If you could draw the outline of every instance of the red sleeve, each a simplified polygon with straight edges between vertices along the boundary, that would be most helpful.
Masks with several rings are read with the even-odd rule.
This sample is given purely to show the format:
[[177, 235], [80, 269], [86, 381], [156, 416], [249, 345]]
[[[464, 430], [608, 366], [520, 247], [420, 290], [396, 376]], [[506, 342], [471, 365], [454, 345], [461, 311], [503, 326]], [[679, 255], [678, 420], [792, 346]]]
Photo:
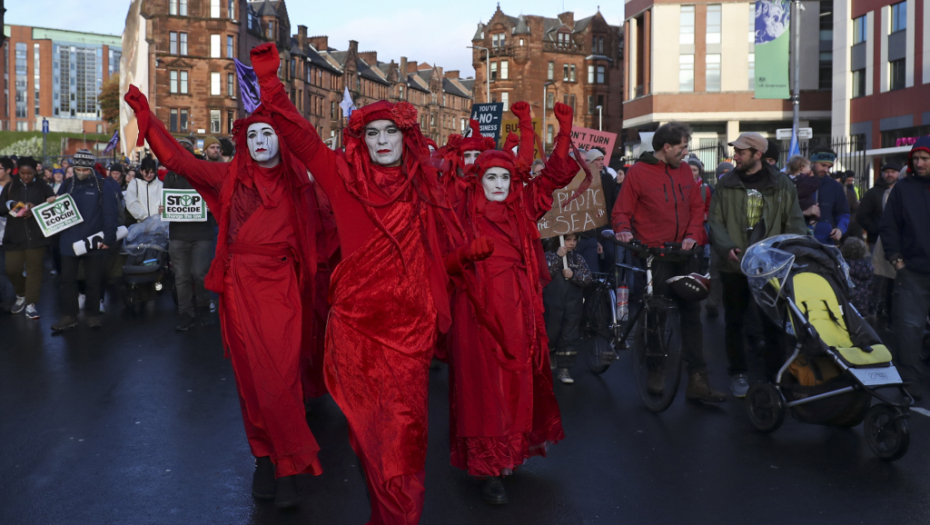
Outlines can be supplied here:
[[527, 200], [528, 210], [535, 220], [539, 220], [553, 207], [553, 193], [557, 190], [565, 187], [573, 181], [580, 169], [577, 163], [569, 157], [560, 157], [553, 154], [548, 160], [545, 167], [538, 176], [527, 183], [526, 190], [529, 196]]
[[159, 161], [170, 170], [183, 176], [203, 195], [208, 199], [212, 198], [218, 200], [222, 185], [230, 165], [223, 163], [212, 163], [196, 159], [190, 152], [181, 146], [169, 133], [162, 122], [149, 112], [148, 119], [137, 119], [138, 122], [147, 122], [145, 137]]
[[637, 199], [636, 191], [634, 187], [636, 179], [634, 175], [634, 167], [631, 167], [621, 187], [620, 192], [614, 205], [612, 213], [611, 221], [613, 229], [616, 233], [627, 231], [632, 232], [631, 218], [635, 214]]
[[[701, 199], [701, 186], [696, 183], [692, 183], [691, 187], [689, 205], [689, 224], [682, 239], [690, 237], [700, 244], [705, 243], [704, 237], [705, 237], [704, 223], [706, 203]], [[681, 166], [690, 171], [690, 167], [683, 163]], [[693, 176], [689, 173], [689, 177]]]

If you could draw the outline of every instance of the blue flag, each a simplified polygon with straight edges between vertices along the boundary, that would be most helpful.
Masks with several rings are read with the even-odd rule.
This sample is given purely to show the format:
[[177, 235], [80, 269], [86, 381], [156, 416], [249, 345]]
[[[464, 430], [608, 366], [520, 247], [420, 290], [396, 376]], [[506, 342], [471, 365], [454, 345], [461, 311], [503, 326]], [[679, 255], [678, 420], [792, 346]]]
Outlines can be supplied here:
[[800, 155], [798, 136], [798, 129], [793, 127], [792, 132], [792, 136], [789, 148], [788, 159], [796, 155]]
[[103, 153], [105, 155], [109, 153], [114, 150], [116, 146], [119, 142], [119, 130], [113, 132], [113, 134], [106, 147]]
[[350, 118], [352, 113], [356, 108], [353, 101], [350, 93], [347, 86], [346, 86], [344, 90], [344, 97], [342, 101], [339, 105], [341, 107], [346, 118]]
[[256, 75], [251, 67], [243, 64], [238, 59], [234, 59], [239, 86], [239, 90], [243, 101], [244, 110], [248, 113], [252, 113], [261, 104], [260, 95], [260, 89]]

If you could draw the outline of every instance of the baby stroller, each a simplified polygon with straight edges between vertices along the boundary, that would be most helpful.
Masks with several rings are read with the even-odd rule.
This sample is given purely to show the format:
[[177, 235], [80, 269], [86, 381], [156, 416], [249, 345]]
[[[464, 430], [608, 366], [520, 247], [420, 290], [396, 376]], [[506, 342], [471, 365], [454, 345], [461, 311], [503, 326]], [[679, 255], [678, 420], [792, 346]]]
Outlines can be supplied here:
[[166, 287], [173, 290], [173, 276], [169, 266], [167, 249], [168, 243], [168, 222], [163, 222], [157, 214], [129, 227], [129, 232], [124, 244], [123, 252], [126, 256], [126, 261], [123, 267], [122, 295], [125, 306], [134, 314], [138, 314], [146, 302], [155, 299], [158, 293]]
[[[778, 372], [775, 383], [760, 382], [753, 385], [747, 395], [750, 420], [759, 431], [772, 432], [782, 424], [786, 410], [801, 422], [844, 427], [852, 427], [864, 422], [864, 433], [869, 447], [881, 459], [891, 461], [903, 457], [909, 446], [908, 409], [914, 402], [894, 365], [891, 354], [871, 327], [847, 300], [850, 284], [847, 265], [836, 247], [823, 245], [810, 236], [780, 235], [754, 244], [746, 252], [740, 268], [747, 277], [755, 300], [763, 312], [780, 325], [795, 343], [792, 353]], [[872, 398], [879, 400], [873, 407]]]

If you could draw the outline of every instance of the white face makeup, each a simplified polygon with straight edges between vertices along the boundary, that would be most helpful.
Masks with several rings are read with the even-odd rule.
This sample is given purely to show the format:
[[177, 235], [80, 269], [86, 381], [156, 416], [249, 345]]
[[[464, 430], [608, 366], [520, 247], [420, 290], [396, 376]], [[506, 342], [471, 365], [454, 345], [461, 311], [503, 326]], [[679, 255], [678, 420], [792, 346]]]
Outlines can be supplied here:
[[481, 180], [485, 195], [488, 201], [497, 202], [503, 202], [508, 196], [510, 191], [511, 181], [511, 174], [507, 169], [499, 167], [491, 167], [486, 170]]
[[269, 168], [276, 166], [280, 160], [278, 137], [275, 131], [269, 124], [263, 123], [252, 123], [247, 130], [247, 143], [251, 157], [255, 160], [258, 165], [262, 167]]
[[474, 163], [480, 154], [482, 152], [478, 150], [468, 150], [463, 152], [464, 164], [469, 165], [474, 164]]
[[391, 120], [375, 120], [365, 126], [365, 141], [369, 151], [372, 162], [378, 165], [389, 167], [400, 165], [403, 151], [403, 134]]

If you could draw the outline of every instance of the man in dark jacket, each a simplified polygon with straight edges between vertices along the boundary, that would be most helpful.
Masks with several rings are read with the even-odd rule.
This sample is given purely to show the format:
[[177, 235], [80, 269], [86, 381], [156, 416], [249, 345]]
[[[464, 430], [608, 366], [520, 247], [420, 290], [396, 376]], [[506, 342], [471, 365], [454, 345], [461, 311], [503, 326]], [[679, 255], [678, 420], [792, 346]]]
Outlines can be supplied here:
[[[701, 198], [700, 186], [695, 183], [691, 169], [685, 161], [691, 130], [683, 123], [671, 122], [660, 127], [653, 136], [654, 153], [646, 153], [631, 167], [623, 184], [613, 210], [612, 224], [618, 240], [629, 243], [634, 237], [648, 247], [662, 247], [667, 242], [681, 244], [685, 251], [704, 243], [704, 203]], [[724, 402], [726, 395], [710, 387], [703, 351], [703, 329], [700, 318], [700, 303], [676, 298], [680, 313], [681, 325], [682, 357], [687, 364], [689, 380], [686, 392], [686, 398], [714, 402]], [[697, 257], [676, 261], [671, 257], [653, 263], [653, 289], [658, 296], [670, 294], [666, 281], [672, 277], [689, 274], [697, 269]], [[661, 385], [661, 378], [655, 375], [657, 371], [650, 371], [649, 388], [654, 390]]]
[[829, 150], [816, 150], [810, 155], [812, 175], [820, 178], [821, 183], [817, 193], [817, 202], [819, 206], [819, 218], [814, 227], [814, 237], [822, 243], [832, 245], [839, 241], [846, 232], [848, 228], [850, 217], [850, 211], [846, 193], [842, 185], [831, 177], [829, 173], [836, 160], [836, 154]]
[[[108, 177], [101, 177], [94, 173], [94, 156], [89, 150], [79, 150], [73, 157], [75, 176], [63, 183], [59, 189], [58, 195], [71, 194], [84, 221], [60, 232], [60, 248], [62, 256], [61, 286], [62, 318], [50, 328], [56, 333], [76, 328], [79, 309], [77, 275], [79, 263], [83, 262], [86, 291], [85, 311], [87, 326], [93, 328], [101, 328], [99, 307], [110, 256], [109, 246], [115, 246], [118, 223], [118, 208], [120, 188], [117, 183]], [[73, 247], [75, 242], [87, 243], [87, 239], [99, 232], [103, 232], [103, 242], [89, 246], [86, 255], [78, 256]]]
[[[749, 388], [748, 373], [743, 342], [748, 311], [755, 308], [746, 276], [740, 270], [740, 260], [749, 246], [763, 239], [783, 234], [807, 234], [807, 228], [799, 206], [795, 186], [787, 176], [778, 172], [770, 163], [762, 161], [762, 154], [767, 145], [766, 139], [757, 133], [743, 133], [733, 142], [735, 170], [725, 175], [718, 181], [708, 220], [711, 244], [716, 254], [725, 311], [725, 340], [731, 378], [731, 390], [735, 397], [745, 397]], [[760, 318], [765, 341], [765, 370], [772, 380], [783, 362], [782, 329], [763, 313], [756, 310]]]
[[899, 164], [889, 161], [881, 166], [881, 176], [873, 187], [869, 189], [861, 199], [856, 217], [859, 224], [865, 231], [869, 245], [872, 250], [879, 237], [879, 227], [884, 206], [884, 198], [885, 192], [893, 188], [899, 177], [901, 169]]
[[32, 320], [41, 317], [35, 307], [40, 298], [43, 270], [43, 260], [45, 252], [53, 239], [45, 237], [31, 211], [32, 207], [43, 204], [54, 195], [53, 189], [37, 176], [37, 162], [31, 157], [19, 158], [18, 175], [13, 177], [0, 194], [0, 215], [7, 218], [3, 242], [5, 253], [5, 269], [17, 297], [10, 313], [17, 314], [25, 310], [25, 315]]
[[893, 295], [893, 320], [896, 339], [896, 359], [904, 379], [914, 381], [919, 380], [924, 386], [928, 386], [928, 378], [918, 367], [919, 356], [930, 306], [930, 215], [930, 135], [918, 139], [908, 156], [908, 176], [896, 183], [890, 193], [880, 224], [879, 232], [886, 258], [897, 270]]

